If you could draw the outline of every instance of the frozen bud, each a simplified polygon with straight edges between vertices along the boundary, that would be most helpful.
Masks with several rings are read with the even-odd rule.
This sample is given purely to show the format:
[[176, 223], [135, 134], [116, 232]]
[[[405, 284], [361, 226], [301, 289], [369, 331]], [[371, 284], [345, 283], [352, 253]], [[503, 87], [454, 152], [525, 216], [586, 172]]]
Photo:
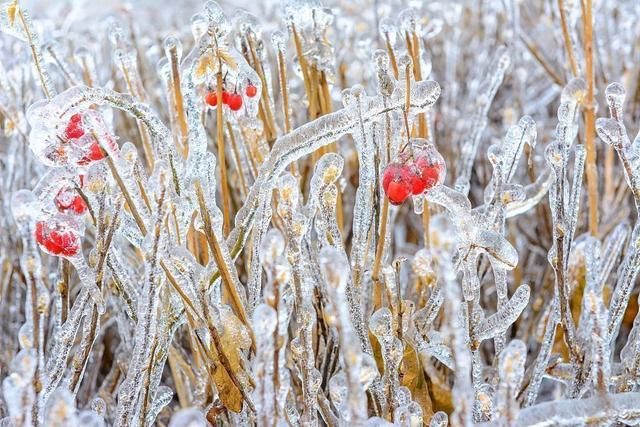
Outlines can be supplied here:
[[605, 97], [609, 106], [611, 115], [615, 120], [622, 120], [623, 108], [624, 103], [626, 95], [625, 89], [623, 85], [619, 83], [612, 83], [607, 86], [605, 93]]
[[411, 8], [407, 8], [400, 12], [399, 17], [401, 31], [404, 33], [417, 33], [420, 31], [419, 22], [416, 9]]
[[316, 165], [314, 176], [318, 175], [321, 179], [323, 184], [326, 185], [333, 183], [339, 178], [342, 172], [344, 164], [344, 160], [343, 157], [336, 153], [327, 153], [320, 158]]
[[205, 3], [204, 12], [209, 21], [209, 31], [215, 32], [216, 36], [219, 41], [224, 41], [232, 29], [231, 23], [227, 18], [219, 4], [215, 1], [210, 0]]
[[583, 100], [586, 93], [586, 85], [585, 81], [581, 78], [574, 78], [565, 86], [562, 92], [561, 99], [561, 103], [581, 103]]
[[476, 391], [474, 406], [474, 412], [478, 413], [478, 418], [484, 420], [490, 420], [494, 409], [493, 398], [494, 391], [492, 386], [488, 384], [482, 384]]
[[91, 410], [102, 416], [105, 416], [107, 411], [107, 407], [106, 403], [103, 398], [97, 397], [91, 401], [89, 407], [90, 405]]
[[392, 336], [392, 315], [391, 311], [387, 307], [383, 307], [374, 312], [369, 321], [369, 328], [374, 335], [381, 341], [387, 341], [388, 337]]
[[397, 32], [397, 27], [391, 19], [387, 18], [384, 18], [380, 20], [379, 26], [379, 30], [382, 35], [384, 40], [388, 40], [391, 46], [394, 46], [396, 42]]
[[171, 57], [175, 56], [179, 63], [182, 56], [182, 45], [181, 41], [177, 38], [173, 36], [168, 36], [164, 41], [164, 45], [165, 53], [167, 57]]
[[548, 164], [555, 169], [556, 169], [562, 166], [564, 157], [563, 154], [563, 148], [559, 142], [553, 142], [546, 147], [545, 152], [545, 158]]
[[447, 427], [448, 425], [448, 418], [446, 413], [442, 411], [439, 411], [432, 415], [430, 422], [429, 423], [429, 427]]
[[609, 145], [613, 146], [615, 148], [619, 149], [623, 147], [625, 139], [620, 137], [620, 131], [619, 123], [615, 120], [611, 118], [598, 118], [596, 121], [596, 130], [599, 138]]
[[274, 48], [279, 52], [283, 52], [286, 50], [287, 40], [287, 35], [284, 33], [280, 31], [274, 31], [271, 37], [271, 42]]
[[279, 180], [277, 187], [278, 192], [281, 199], [288, 205], [293, 206], [297, 206], [299, 199], [299, 187], [298, 182], [294, 176], [290, 174], [284, 174]]
[[32, 323], [24, 323], [20, 328], [18, 334], [18, 338], [20, 345], [21, 349], [30, 349], [34, 347], [33, 336], [33, 328]]
[[398, 59], [398, 67], [400, 75], [399, 80], [404, 82], [406, 78], [406, 73], [409, 72], [412, 79], [413, 77], [412, 70], [412, 66], [413, 62], [411, 57], [406, 54], [402, 54]]

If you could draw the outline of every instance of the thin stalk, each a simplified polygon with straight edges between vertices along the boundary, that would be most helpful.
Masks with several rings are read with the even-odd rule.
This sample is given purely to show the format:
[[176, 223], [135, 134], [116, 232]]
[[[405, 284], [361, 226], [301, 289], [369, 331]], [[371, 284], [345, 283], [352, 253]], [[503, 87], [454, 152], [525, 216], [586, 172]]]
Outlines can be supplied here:
[[[223, 227], [223, 232], [225, 236], [229, 233], [230, 227], [230, 197], [228, 184], [226, 162], [224, 142], [224, 129], [223, 108], [221, 104], [216, 108], [217, 122], [217, 149], [220, 172], [221, 179], [220, 179], [222, 195]], [[217, 99], [222, 100], [222, 87], [223, 81], [222, 76], [222, 72], [218, 71], [216, 78], [216, 91]]]
[[564, 5], [564, 0], [557, 0], [561, 23], [562, 33], [566, 51], [569, 61], [571, 72], [574, 77], [576, 77], [578, 73], [578, 69], [571, 41], [567, 23], [566, 13]]
[[230, 296], [232, 305], [241, 321], [245, 324], [251, 335], [253, 337], [250, 321], [248, 317], [243, 303], [234, 284], [229, 267], [225, 261], [219, 243], [212, 226], [211, 221], [211, 217], [206, 204], [201, 184], [196, 181], [195, 188], [204, 228], [205, 234], [211, 251], [218, 266], [218, 271], [220, 272], [224, 286]]
[[[286, 64], [284, 54], [283, 52], [279, 50], [277, 56], [278, 72], [279, 82], [282, 98], [282, 105], [284, 121], [284, 126], [285, 134], [288, 134], [292, 129], [291, 119], [290, 115], [289, 94], [287, 79]], [[299, 175], [299, 171], [297, 161], [293, 161], [290, 166], [292, 175], [297, 176]]]
[[593, 29], [592, 0], [581, 0], [583, 18], [584, 34], [585, 75], [587, 84], [587, 92], [584, 107], [585, 135], [586, 161], [586, 172], [588, 197], [589, 217], [589, 231], [591, 235], [597, 236], [598, 232], [598, 177], [596, 160], [595, 131], [594, 67], [593, 60]]
[[174, 99], [174, 105], [180, 129], [181, 137], [180, 145], [184, 158], [188, 156], [189, 149], [188, 144], [188, 128], [186, 114], [184, 107], [179, 68], [179, 63], [177, 49], [177, 47], [174, 43], [169, 50], [169, 58], [171, 66], [171, 78], [172, 92]]
[[229, 135], [229, 139], [231, 142], [232, 151], [236, 165], [237, 172], [240, 180], [242, 190], [246, 198], [248, 192], [248, 188], [244, 174], [242, 166], [241, 159], [232, 127], [228, 120], [226, 123], [227, 131]]
[[267, 82], [262, 64], [257, 54], [252, 37], [248, 34], [247, 38], [247, 42], [255, 69], [261, 79], [262, 87], [260, 101], [264, 114], [266, 120], [263, 120], [265, 127], [267, 141], [270, 143], [276, 139], [276, 131], [275, 124], [271, 110]]
[[399, 71], [394, 51], [390, 41], [389, 34], [385, 32], [385, 38], [386, 46], [388, 54], [392, 68], [394, 76], [397, 79], [399, 75]]
[[36, 45], [33, 39], [33, 35], [24, 13], [18, 6], [18, 15], [20, 18], [21, 23], [27, 37], [35, 67], [39, 77], [44, 94], [50, 100], [55, 93], [50, 86], [46, 71], [40, 61], [41, 59], [41, 55], [39, 51], [39, 46]]

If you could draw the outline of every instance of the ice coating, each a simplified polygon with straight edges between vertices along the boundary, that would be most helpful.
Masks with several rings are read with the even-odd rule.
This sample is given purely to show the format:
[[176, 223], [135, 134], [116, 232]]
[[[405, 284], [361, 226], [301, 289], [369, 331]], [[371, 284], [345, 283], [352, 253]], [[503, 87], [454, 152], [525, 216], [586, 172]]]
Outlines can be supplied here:
[[[22, 1], [0, 1], [0, 324], [0, 425], [174, 426], [211, 425], [412, 426], [638, 424], [636, 386], [640, 375], [640, 316], [635, 314], [638, 270], [638, 143], [626, 134], [637, 119], [638, 99], [633, 83], [636, 9], [630, 2], [484, 2], [480, 14], [474, 5], [415, 1], [399, 8], [393, 2], [331, 1], [240, 2], [236, 5], [209, 1], [195, 9], [178, 5], [53, 5], [33, 11], [33, 21]], [[396, 168], [397, 192], [394, 198], [384, 177]], [[594, 170], [598, 177], [595, 198], [591, 187]], [[605, 88], [602, 79], [621, 79]]]

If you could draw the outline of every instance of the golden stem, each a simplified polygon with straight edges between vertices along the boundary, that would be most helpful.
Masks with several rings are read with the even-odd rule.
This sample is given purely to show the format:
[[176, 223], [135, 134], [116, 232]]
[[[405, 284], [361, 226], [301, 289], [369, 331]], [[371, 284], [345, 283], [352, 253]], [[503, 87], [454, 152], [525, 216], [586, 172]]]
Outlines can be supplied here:
[[270, 143], [274, 141], [276, 137], [276, 130], [272, 112], [271, 112], [267, 82], [261, 62], [255, 49], [255, 45], [251, 36], [247, 36], [247, 40], [255, 70], [258, 74], [262, 84], [260, 103], [264, 112], [264, 118], [267, 120], [263, 120], [267, 139]]
[[32, 56], [41, 84], [44, 93], [47, 98], [51, 99], [53, 94], [51, 89], [48, 84], [47, 80], [45, 77], [45, 72], [40, 62], [39, 57], [37, 50], [38, 48], [33, 41], [33, 37], [30, 30], [29, 26], [28, 26], [22, 10], [19, 9], [18, 14], [29, 44]]
[[593, 55], [593, 29], [592, 0], [581, 0], [584, 29], [584, 44], [585, 70], [587, 85], [587, 91], [584, 110], [585, 132], [586, 162], [586, 170], [588, 197], [589, 219], [589, 231], [591, 235], [597, 236], [598, 232], [598, 178], [596, 161], [595, 130], [594, 72]]
[[232, 152], [234, 156], [234, 159], [239, 177], [242, 189], [245, 196], [246, 196], [248, 192], [248, 188], [246, 182], [243, 171], [241, 161], [234, 134], [231, 124], [227, 121], [226, 123], [227, 127], [227, 131], [229, 135], [229, 139], [231, 142]]
[[180, 80], [178, 55], [177, 50], [177, 46], [173, 45], [170, 49], [171, 77], [172, 90], [174, 98], [174, 102], [179, 126], [180, 126], [181, 138], [180, 144], [182, 149], [183, 156], [187, 158], [189, 150], [188, 143], [188, 127], [186, 117], [186, 113], [184, 109], [183, 98]]
[[[145, 159], [150, 172], [152, 170], [155, 161], [148, 131], [140, 121], [136, 119], [136, 123], [145, 156]], [[137, 89], [132, 82], [129, 70], [125, 63], [121, 61], [121, 66], [125, 82], [129, 92], [135, 97], [140, 100], [143, 100], [142, 92]], [[85, 79], [90, 77], [87, 71]]]
[[280, 87], [282, 94], [283, 104], [284, 124], [285, 134], [289, 133], [292, 129], [291, 122], [289, 104], [289, 98], [287, 81], [286, 66], [284, 55], [283, 51], [279, 51], [277, 57], [279, 73], [279, 79]]
[[374, 282], [379, 281], [379, 275], [382, 259], [384, 252], [386, 244], [386, 231], [388, 219], [389, 201], [387, 197], [385, 197], [382, 204], [381, 221], [375, 256], [374, 264], [372, 274], [372, 278]]
[[147, 234], [147, 230], [144, 222], [133, 200], [133, 199], [120, 175], [114, 162], [111, 156], [106, 156], [106, 160], [109, 168], [115, 180], [123, 195], [131, 213], [134, 219], [142, 234], [145, 235]]
[[[289, 104], [289, 97], [287, 79], [285, 58], [283, 51], [278, 51], [277, 60], [278, 64], [279, 80], [280, 88], [282, 95], [282, 104], [284, 119], [284, 124], [285, 134], [288, 134], [292, 129]], [[292, 175], [297, 176], [299, 175], [297, 160], [292, 162], [290, 166]]]
[[221, 248], [212, 226], [210, 215], [206, 206], [204, 195], [200, 182], [196, 181], [195, 185], [196, 193], [201, 213], [201, 217], [203, 221], [204, 231], [211, 251], [218, 267], [224, 286], [231, 298], [231, 302], [239, 318], [246, 326], [253, 338], [253, 333], [251, 327], [245, 308], [234, 284], [229, 267], [226, 263], [222, 254]]
[[[223, 108], [220, 102], [216, 109], [217, 117], [217, 144], [218, 160], [220, 171], [221, 181], [220, 179], [222, 193], [223, 221], [223, 232], [225, 236], [229, 233], [230, 227], [230, 197], [228, 184], [226, 163], [224, 141], [224, 129]], [[217, 99], [222, 100], [222, 73], [219, 69], [216, 78], [217, 85], [216, 89]]]
[[522, 33], [520, 35], [521, 39], [529, 51], [536, 60], [543, 68], [551, 78], [553, 82], [560, 86], [564, 86], [563, 80], [558, 74], [539, 50], [527, 36]]
[[565, 47], [569, 61], [572, 75], [575, 77], [578, 73], [577, 65], [572, 46], [566, 18], [566, 15], [564, 5], [564, 0], [557, 0], [558, 7], [560, 15], [561, 25]]
[[295, 24], [291, 24], [291, 29], [293, 37], [297, 55], [299, 60], [300, 69], [303, 76], [303, 80], [307, 97], [310, 98], [310, 92], [308, 72], [307, 63], [302, 50], [302, 44], [296, 29]]
[[385, 32], [385, 38], [386, 46], [388, 54], [394, 75], [395, 78], [397, 79], [399, 75], [399, 71], [394, 51], [390, 41], [389, 34]]

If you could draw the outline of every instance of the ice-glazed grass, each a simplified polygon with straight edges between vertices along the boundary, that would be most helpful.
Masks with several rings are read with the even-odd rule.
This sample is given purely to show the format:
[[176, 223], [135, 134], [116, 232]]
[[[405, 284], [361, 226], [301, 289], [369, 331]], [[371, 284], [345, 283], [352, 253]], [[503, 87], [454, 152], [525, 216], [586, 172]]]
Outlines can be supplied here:
[[210, 425], [303, 426], [640, 425], [640, 321], [636, 277], [639, 270], [640, 137], [628, 137], [640, 117], [638, 50], [640, 10], [635, 1], [455, 2], [351, 1], [222, 2], [113, 5], [59, 4], [28, 8], [16, 0], [0, 1], [0, 426], [203, 426]]

